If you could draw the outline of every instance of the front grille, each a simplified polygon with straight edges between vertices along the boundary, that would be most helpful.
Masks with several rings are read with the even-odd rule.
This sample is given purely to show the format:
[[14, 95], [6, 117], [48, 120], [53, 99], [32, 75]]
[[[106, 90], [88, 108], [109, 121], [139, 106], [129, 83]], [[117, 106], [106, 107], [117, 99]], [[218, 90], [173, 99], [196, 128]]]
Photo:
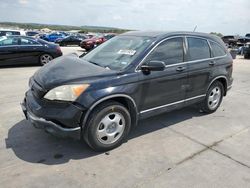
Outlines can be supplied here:
[[34, 80], [34, 82], [32, 82], [31, 90], [34, 96], [38, 97], [36, 98], [41, 98], [46, 94], [46, 90], [44, 89]]

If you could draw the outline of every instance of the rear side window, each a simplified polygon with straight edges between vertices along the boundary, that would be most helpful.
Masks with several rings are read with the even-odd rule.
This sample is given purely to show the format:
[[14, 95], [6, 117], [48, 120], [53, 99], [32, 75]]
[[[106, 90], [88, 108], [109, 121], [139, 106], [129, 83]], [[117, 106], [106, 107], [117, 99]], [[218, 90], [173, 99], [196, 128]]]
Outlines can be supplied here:
[[214, 42], [210, 41], [210, 44], [212, 49], [212, 53], [214, 57], [224, 56], [226, 53], [225, 51], [221, 46]]
[[0, 46], [9, 46], [18, 45], [19, 41], [19, 38], [15, 37], [8, 38], [6, 37], [1, 37], [0, 40]]
[[30, 39], [25, 38], [21, 38], [21, 45], [38, 45], [40, 44]]
[[187, 39], [188, 45], [188, 53], [189, 51], [188, 61], [192, 61], [197, 60], [210, 58], [210, 50], [209, 46], [207, 42], [208, 41], [204, 39], [188, 37]]
[[169, 65], [183, 62], [183, 54], [184, 56], [183, 47], [183, 38], [179, 37], [177, 38], [175, 38], [169, 39], [161, 43], [151, 52], [147, 58], [146, 62], [154, 60], [157, 61], [162, 61], [167, 65]]

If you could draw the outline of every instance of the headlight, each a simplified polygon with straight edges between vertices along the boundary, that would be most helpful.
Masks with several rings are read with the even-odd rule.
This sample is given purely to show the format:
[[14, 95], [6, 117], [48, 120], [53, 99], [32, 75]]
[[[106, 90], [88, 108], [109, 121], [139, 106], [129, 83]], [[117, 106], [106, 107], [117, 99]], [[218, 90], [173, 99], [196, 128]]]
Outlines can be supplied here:
[[65, 85], [57, 87], [49, 91], [44, 97], [45, 99], [54, 100], [71, 101], [75, 101], [77, 97], [79, 97], [89, 86], [89, 84], [82, 84], [80, 85]]

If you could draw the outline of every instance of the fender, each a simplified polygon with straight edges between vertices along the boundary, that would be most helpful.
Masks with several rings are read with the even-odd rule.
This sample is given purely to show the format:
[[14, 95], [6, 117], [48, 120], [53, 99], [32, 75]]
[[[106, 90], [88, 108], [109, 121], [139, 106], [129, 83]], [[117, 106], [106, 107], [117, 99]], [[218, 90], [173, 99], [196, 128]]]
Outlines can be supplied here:
[[[226, 85], [225, 89], [227, 89], [228, 84], [228, 80], [226, 76], [218, 76], [214, 78], [210, 83], [207, 88], [206, 93], [207, 93], [209, 88], [213, 83], [215, 81], [220, 78], [224, 78], [226, 81]], [[227, 92], [226, 90], [225, 93]]]
[[84, 127], [86, 125], [87, 121], [88, 118], [93, 109], [99, 104], [109, 99], [115, 98], [117, 97], [121, 97], [129, 99], [132, 103], [136, 111], [136, 121], [137, 123], [138, 116], [138, 112], [136, 104], [133, 98], [128, 95], [124, 94], [112, 94], [114, 95], [110, 95], [102, 98], [97, 101], [93, 104], [91, 106], [87, 111], [83, 119], [81, 126]]

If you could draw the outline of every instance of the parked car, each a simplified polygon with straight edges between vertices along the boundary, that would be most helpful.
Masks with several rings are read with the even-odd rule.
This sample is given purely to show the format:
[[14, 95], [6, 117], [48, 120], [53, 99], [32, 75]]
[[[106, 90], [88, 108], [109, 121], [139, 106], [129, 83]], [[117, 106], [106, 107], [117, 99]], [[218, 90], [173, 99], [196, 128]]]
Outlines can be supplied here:
[[244, 58], [247, 59], [249, 59], [250, 57], [250, 42], [246, 43], [243, 49]]
[[81, 48], [83, 48], [87, 51], [93, 50], [92, 49], [106, 41], [106, 40], [103, 36], [101, 37], [93, 37], [88, 39], [82, 40], [80, 44]]
[[49, 42], [54, 42], [58, 39], [64, 38], [68, 35], [66, 35], [62, 33], [57, 32], [53, 33], [47, 34], [41, 37], [41, 39], [45, 40]]
[[126, 139], [132, 127], [136, 126], [138, 120], [193, 104], [199, 103], [204, 112], [211, 113], [216, 111], [232, 85], [232, 73], [233, 61], [222, 40], [213, 35], [191, 32], [138, 32], [130, 32], [117, 36], [94, 49], [86, 55], [81, 58], [73, 54], [59, 58], [38, 70], [30, 79], [29, 88], [22, 104], [23, 111], [28, 120], [36, 127], [44, 129], [49, 133], [65, 137], [82, 138], [95, 150], [104, 151], [112, 149], [122, 144]]
[[77, 45], [80, 46], [80, 42], [85, 39], [87, 39], [87, 37], [83, 36], [66, 36], [68, 37], [56, 39], [55, 42], [56, 43], [60, 45], [61, 46], [73, 45]]
[[233, 47], [237, 45], [238, 38], [236, 36], [230, 35], [226, 35], [228, 36], [223, 36], [222, 39], [224, 42], [225, 43], [230, 47]]
[[31, 37], [38, 35], [39, 33], [40, 32], [32, 31], [26, 31], [26, 36], [33, 36]]
[[105, 35], [104, 33], [104, 37], [107, 41], [108, 40], [118, 35], [115, 33], [106, 33]]
[[22, 31], [16, 30], [0, 30], [0, 36], [4, 36], [15, 35], [24, 35], [26, 34]]
[[0, 37], [0, 66], [12, 65], [17, 64], [39, 64], [43, 65], [46, 64], [54, 58], [58, 57], [62, 55], [62, 53], [59, 46], [55, 44], [52, 44], [40, 39], [36, 39], [32, 37], [24, 36], [18, 36], [12, 35], [14, 36], [4, 36]]

